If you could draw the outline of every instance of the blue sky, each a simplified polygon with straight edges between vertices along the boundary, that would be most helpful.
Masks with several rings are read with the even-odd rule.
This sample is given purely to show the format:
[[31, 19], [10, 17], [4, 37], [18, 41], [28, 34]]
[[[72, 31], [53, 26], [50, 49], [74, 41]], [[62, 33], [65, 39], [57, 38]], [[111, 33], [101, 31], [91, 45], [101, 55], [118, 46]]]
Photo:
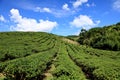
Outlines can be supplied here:
[[118, 22], [120, 22], [120, 0], [19, 0], [21, 1], [15, 0], [0, 0], [0, 32], [7, 31], [39, 31], [52, 33], [60, 35], [74, 35], [79, 34], [80, 30], [83, 28], [87, 29], [87, 30], [94, 27], [101, 27], [107, 25], [114, 24]]

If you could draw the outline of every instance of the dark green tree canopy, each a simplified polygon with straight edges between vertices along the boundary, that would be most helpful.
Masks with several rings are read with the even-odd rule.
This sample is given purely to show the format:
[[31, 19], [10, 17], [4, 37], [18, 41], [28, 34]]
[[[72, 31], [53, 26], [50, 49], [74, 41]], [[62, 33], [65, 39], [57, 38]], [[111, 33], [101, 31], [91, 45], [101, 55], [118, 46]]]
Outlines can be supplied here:
[[83, 29], [81, 29], [81, 30], [78, 41], [80, 44], [83, 44], [91, 46], [95, 48], [104, 49], [111, 50], [115, 50], [116, 51], [120, 50], [120, 22], [114, 25], [104, 26], [106, 27], [100, 28], [102, 27], [93, 28], [87, 31]]

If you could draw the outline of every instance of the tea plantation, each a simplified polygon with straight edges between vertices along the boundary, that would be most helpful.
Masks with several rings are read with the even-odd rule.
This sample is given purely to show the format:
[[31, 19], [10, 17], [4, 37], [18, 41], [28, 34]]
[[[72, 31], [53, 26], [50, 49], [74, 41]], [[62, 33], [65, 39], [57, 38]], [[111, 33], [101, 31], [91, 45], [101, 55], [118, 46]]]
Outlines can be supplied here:
[[42, 32], [1, 32], [0, 35], [0, 80], [120, 80], [120, 51], [116, 51], [102, 50], [96, 49], [82, 45], [71, 43], [66, 40], [62, 40], [65, 38], [56, 35]]

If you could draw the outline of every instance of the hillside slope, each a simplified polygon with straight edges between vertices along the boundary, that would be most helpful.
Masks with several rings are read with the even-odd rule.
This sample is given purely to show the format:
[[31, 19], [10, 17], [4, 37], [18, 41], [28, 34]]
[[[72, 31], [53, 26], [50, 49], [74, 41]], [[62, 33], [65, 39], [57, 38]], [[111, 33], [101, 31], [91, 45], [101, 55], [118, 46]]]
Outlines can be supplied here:
[[40, 32], [1, 32], [0, 35], [0, 80], [120, 80], [120, 52], [118, 51], [111, 51], [101, 50], [90, 48], [85, 47], [87, 46], [76, 45], [76, 43], [72, 42], [69, 40], [59, 36], [51, 34]]
[[104, 28], [98, 28], [100, 27], [96, 28], [93, 28], [87, 31], [83, 29], [82, 28], [81, 32], [79, 36], [79, 40], [78, 40], [80, 44], [88, 45], [93, 47], [96, 48], [102, 49], [111, 50], [117, 51], [120, 50], [120, 23], [118, 23], [113, 25], [102, 27]]

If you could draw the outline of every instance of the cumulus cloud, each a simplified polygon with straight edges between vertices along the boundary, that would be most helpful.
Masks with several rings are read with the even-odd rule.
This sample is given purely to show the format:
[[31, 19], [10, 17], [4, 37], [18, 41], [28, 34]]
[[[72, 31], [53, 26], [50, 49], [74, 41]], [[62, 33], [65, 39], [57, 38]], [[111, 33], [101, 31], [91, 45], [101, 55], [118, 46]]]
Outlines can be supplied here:
[[62, 9], [69, 11], [70, 10], [68, 6], [69, 5], [65, 3], [62, 7]]
[[74, 8], [78, 8], [80, 6], [84, 3], [88, 2], [88, 0], [75, 0], [77, 1], [73, 2], [73, 6]]
[[52, 12], [49, 8], [45, 7], [44, 8], [38, 7], [37, 6], [34, 10], [34, 11], [39, 12], [46, 12], [51, 13]]
[[55, 22], [47, 20], [43, 20], [41, 19], [38, 21], [34, 19], [30, 18], [22, 17], [19, 12], [20, 11], [16, 9], [12, 9], [10, 10], [11, 16], [12, 17], [10, 17], [12, 21], [13, 21], [15, 25], [14, 25], [10, 27], [12, 29], [10, 30], [19, 31], [41, 31], [48, 32], [52, 30], [52, 29], [58, 25], [57, 22]]
[[0, 21], [2, 22], [6, 22], [5, 18], [1, 15], [0, 16]]
[[70, 22], [71, 25], [78, 28], [82, 28], [89, 29], [93, 27], [94, 27], [100, 23], [99, 19], [98, 21], [93, 21], [89, 16], [85, 15], [79, 15], [77, 18], [76, 16], [72, 22]]
[[113, 8], [116, 10], [120, 11], [120, 0], [115, 0], [115, 2], [113, 4]]

